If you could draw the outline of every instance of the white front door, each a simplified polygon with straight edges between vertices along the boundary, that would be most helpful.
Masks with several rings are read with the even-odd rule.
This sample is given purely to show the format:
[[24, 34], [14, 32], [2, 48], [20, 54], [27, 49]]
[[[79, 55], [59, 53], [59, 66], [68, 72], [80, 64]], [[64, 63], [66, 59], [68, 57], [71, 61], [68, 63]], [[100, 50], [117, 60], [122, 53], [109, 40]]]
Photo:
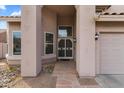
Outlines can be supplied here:
[[73, 40], [70, 38], [62, 38], [60, 39], [59, 37], [58, 42], [58, 59], [73, 59]]

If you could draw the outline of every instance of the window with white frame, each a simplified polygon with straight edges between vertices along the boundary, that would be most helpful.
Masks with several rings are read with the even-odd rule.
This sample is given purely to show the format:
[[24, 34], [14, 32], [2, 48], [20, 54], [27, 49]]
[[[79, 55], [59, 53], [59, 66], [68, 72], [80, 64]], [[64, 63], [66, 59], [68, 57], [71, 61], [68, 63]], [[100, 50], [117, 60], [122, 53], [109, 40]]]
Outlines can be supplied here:
[[45, 48], [44, 46], [45, 54], [53, 54], [53, 50], [54, 38], [54, 34], [50, 32], [45, 32], [45, 40], [44, 44]]
[[13, 40], [13, 55], [21, 55], [21, 32], [19, 31], [13, 31], [13, 38], [12, 36]]

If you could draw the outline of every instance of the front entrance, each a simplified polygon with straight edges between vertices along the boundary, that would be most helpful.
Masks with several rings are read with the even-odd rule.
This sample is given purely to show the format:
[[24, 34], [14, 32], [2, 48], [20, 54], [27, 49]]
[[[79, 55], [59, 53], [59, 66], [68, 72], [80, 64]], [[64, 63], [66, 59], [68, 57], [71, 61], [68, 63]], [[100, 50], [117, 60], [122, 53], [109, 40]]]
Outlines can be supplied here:
[[70, 26], [59, 26], [58, 33], [58, 59], [73, 59], [73, 34], [72, 27]]
[[72, 39], [70, 38], [61, 38], [63, 39], [58, 39], [58, 59], [73, 59], [73, 48]]

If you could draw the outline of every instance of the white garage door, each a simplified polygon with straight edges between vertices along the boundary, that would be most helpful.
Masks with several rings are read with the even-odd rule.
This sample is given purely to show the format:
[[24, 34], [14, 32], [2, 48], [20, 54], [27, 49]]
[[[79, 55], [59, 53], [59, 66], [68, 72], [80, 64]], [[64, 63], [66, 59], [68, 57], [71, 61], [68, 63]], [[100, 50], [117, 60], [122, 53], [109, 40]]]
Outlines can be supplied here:
[[124, 33], [101, 33], [100, 38], [100, 73], [103, 74], [124, 74]]

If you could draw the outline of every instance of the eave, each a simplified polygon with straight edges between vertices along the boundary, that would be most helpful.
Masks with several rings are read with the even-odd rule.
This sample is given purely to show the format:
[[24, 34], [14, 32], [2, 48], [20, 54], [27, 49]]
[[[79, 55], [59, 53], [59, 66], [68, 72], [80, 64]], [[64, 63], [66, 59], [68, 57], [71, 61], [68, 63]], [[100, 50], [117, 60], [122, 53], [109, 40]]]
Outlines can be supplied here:
[[122, 21], [120, 22], [124, 21], [124, 15], [100, 15], [96, 17], [95, 20], [98, 21]]
[[0, 16], [0, 20], [10, 22], [21, 22], [21, 16]]

